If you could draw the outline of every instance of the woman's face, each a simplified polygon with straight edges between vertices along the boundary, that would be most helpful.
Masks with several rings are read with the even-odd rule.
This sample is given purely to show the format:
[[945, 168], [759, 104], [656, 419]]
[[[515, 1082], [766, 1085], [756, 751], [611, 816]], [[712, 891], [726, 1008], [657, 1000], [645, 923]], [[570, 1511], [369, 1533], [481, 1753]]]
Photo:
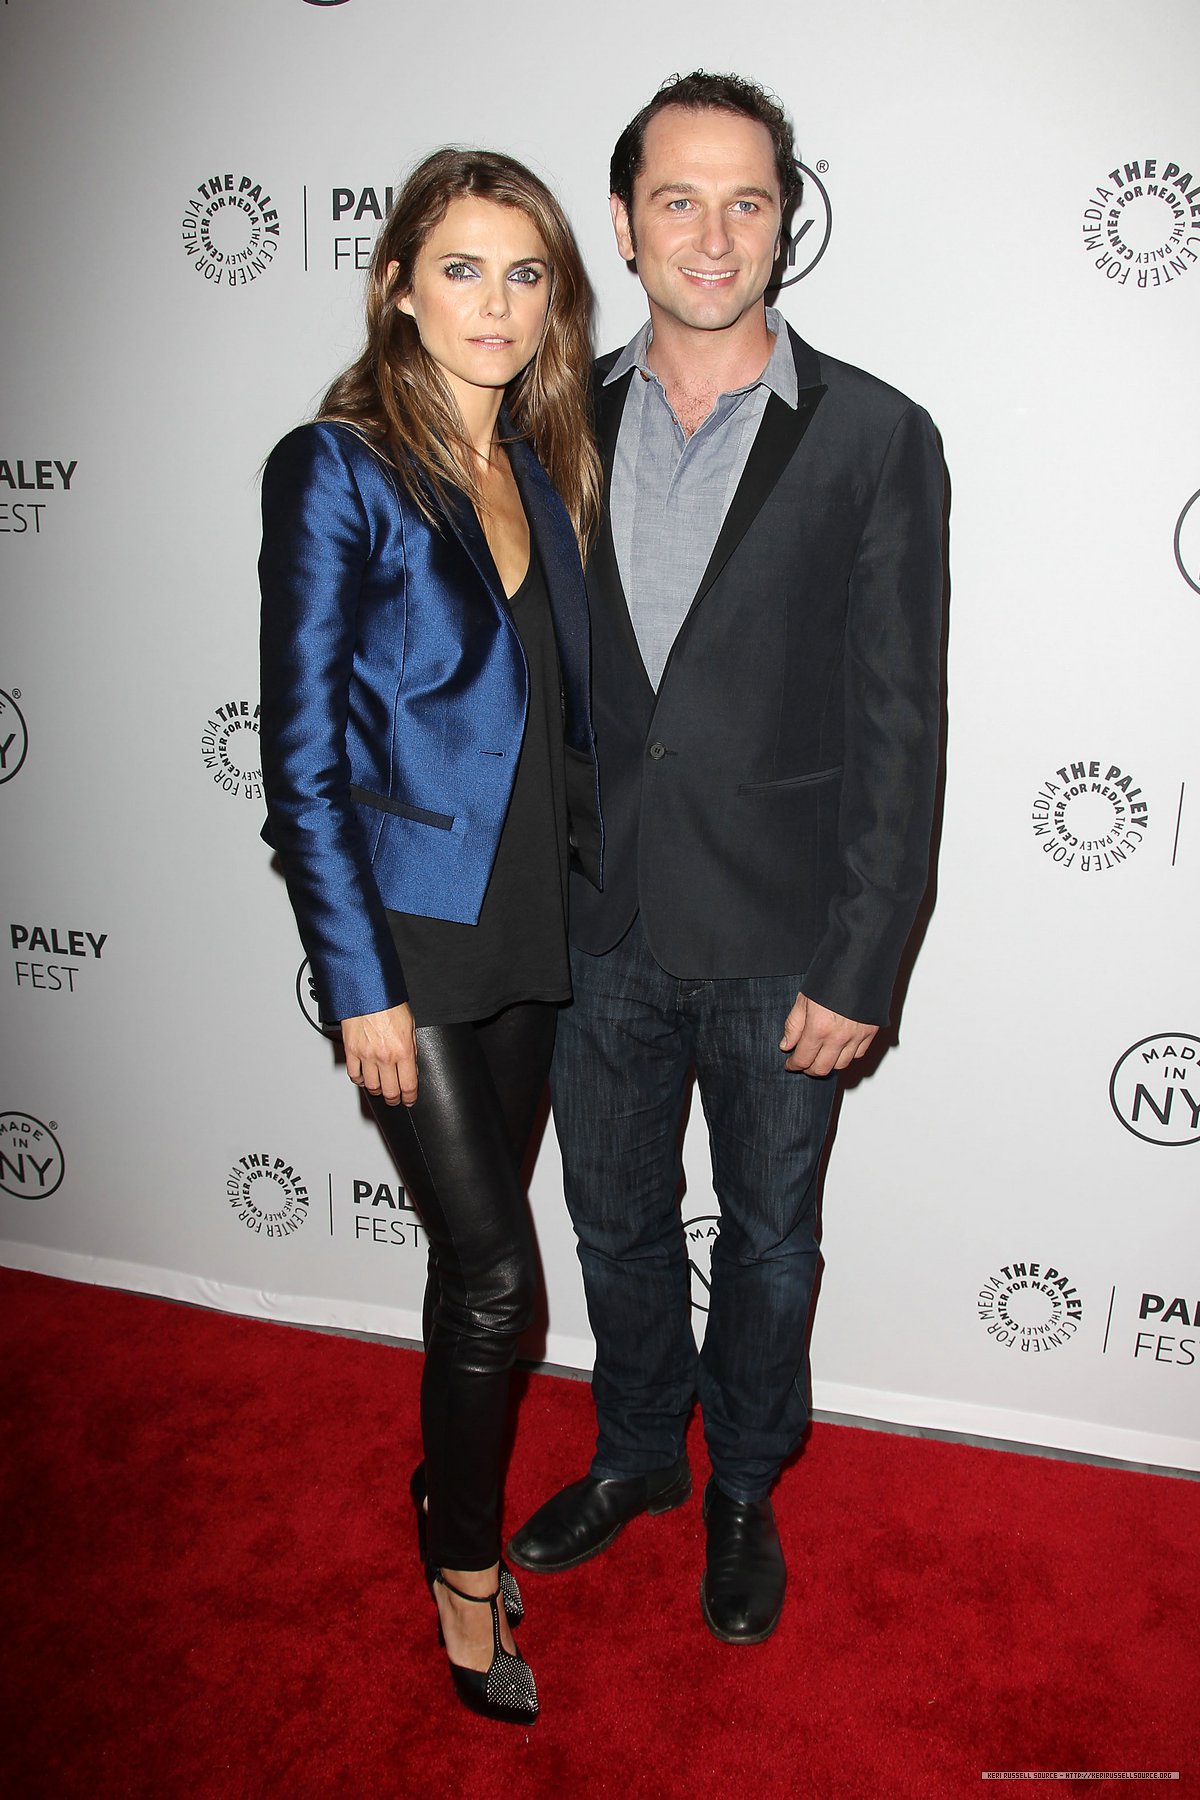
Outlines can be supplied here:
[[478, 403], [479, 390], [502, 390], [533, 358], [545, 328], [550, 286], [549, 254], [535, 225], [521, 210], [469, 195], [452, 201], [418, 254], [410, 291], [398, 298], [397, 305], [415, 320], [423, 347], [442, 370], [462, 410]]

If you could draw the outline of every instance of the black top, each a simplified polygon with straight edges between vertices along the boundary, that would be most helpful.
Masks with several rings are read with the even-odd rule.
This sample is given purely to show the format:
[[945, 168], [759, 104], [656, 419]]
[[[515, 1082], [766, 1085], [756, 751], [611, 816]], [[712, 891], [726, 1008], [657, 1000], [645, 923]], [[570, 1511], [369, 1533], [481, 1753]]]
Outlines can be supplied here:
[[562, 1001], [571, 997], [566, 928], [568, 841], [561, 677], [545, 578], [532, 541], [529, 565], [521, 585], [508, 602], [528, 666], [529, 696], [526, 724], [512, 796], [478, 923], [474, 925], [391, 911], [387, 913], [417, 1026], [485, 1019], [516, 1001]]

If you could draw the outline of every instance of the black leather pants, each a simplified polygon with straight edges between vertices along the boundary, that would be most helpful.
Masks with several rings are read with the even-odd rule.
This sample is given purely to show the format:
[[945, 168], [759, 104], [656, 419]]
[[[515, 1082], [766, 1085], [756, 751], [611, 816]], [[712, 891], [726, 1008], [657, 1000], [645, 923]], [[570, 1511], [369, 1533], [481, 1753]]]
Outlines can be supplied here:
[[429, 1498], [429, 1554], [436, 1565], [456, 1570], [486, 1570], [499, 1557], [499, 1480], [510, 1374], [519, 1337], [532, 1320], [536, 1265], [531, 1219], [519, 1171], [550, 1062], [559, 1008], [547, 1003], [521, 1003], [484, 1022], [417, 1027], [418, 1097], [411, 1110], [369, 1095], [370, 1104], [428, 1236], [430, 1253], [424, 1327], [426, 1355], [421, 1394], [421, 1417]]

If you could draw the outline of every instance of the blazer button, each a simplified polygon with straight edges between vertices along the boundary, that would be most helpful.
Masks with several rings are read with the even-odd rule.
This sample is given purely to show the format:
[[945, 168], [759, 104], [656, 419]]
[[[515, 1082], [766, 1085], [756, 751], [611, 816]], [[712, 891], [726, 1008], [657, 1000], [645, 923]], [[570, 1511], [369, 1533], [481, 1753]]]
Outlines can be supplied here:
[[657, 761], [662, 759], [666, 753], [666, 746], [661, 742], [656, 741], [649, 747], [649, 754], [651, 758]]

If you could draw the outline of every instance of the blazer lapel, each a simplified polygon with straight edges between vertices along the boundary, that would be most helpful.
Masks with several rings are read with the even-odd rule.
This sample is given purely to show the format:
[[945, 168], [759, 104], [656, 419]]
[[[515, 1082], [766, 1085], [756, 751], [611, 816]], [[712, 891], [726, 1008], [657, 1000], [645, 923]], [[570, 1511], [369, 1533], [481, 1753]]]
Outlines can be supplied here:
[[596, 438], [603, 468], [604, 482], [601, 524], [589, 558], [587, 573], [589, 593], [604, 611], [608, 625], [616, 634], [633, 666], [640, 674], [649, 697], [653, 700], [654, 688], [645, 669], [620, 574], [612, 531], [610, 496], [612, 475], [619, 430], [629, 386], [635, 372], [632, 368], [626, 376], [609, 386], [600, 385], [603, 373], [598, 371], [595, 395]]
[[[788, 327], [797, 373], [799, 392], [795, 410], [772, 392], [745, 467], [689, 611], [703, 600], [753, 521], [802, 440], [827, 388], [820, 380], [819, 360], [810, 346]], [[609, 387], [597, 387], [596, 430], [605, 476], [605, 502], [602, 526], [588, 566], [589, 591], [606, 604], [610, 624], [617, 630], [652, 695], [654, 691], [644, 667], [620, 577], [612, 535], [609, 493], [619, 428], [631, 375]]]
[[[800, 387], [795, 410], [772, 391], [746, 464], [691, 606], [695, 607], [703, 599], [750, 526], [802, 440], [827, 388], [814, 378], [819, 373], [815, 355], [794, 333], [790, 333]], [[805, 384], [806, 377], [812, 377], [810, 386]]]
[[567, 741], [574, 748], [590, 752], [590, 646], [587, 599], [576, 537], [565, 507], [528, 444], [511, 436], [508, 442], [510, 461], [530, 526], [532, 554], [539, 554], [544, 572], [557, 645], [566, 714]]
[[448, 490], [444, 506], [431, 494], [434, 504], [446, 519], [459, 541], [470, 557], [487, 591], [503, 613], [507, 614], [507, 604], [501, 581], [484, 533], [474, 509], [466, 495], [458, 491]]

